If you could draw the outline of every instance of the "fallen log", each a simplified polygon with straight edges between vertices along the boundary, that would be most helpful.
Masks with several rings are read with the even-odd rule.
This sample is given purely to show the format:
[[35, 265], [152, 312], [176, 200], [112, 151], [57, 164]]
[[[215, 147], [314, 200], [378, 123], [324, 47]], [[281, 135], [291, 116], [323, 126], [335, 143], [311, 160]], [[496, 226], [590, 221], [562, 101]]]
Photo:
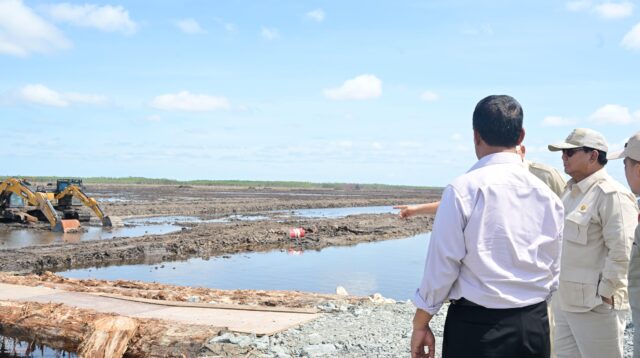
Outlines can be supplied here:
[[8, 301], [0, 301], [0, 334], [29, 342], [37, 342], [58, 350], [76, 352], [82, 357], [194, 357], [210, 338], [217, 335], [224, 328], [190, 325], [153, 319], [127, 318], [116, 315], [71, 307], [60, 304]]

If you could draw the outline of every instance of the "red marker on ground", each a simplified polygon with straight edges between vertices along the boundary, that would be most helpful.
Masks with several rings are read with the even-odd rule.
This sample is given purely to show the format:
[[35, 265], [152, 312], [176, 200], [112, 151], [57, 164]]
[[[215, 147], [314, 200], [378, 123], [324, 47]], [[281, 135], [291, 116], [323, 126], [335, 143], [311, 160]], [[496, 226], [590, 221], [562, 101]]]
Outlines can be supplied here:
[[293, 228], [291, 229], [290, 230], [290, 238], [301, 238], [305, 236], [305, 230], [302, 228]]

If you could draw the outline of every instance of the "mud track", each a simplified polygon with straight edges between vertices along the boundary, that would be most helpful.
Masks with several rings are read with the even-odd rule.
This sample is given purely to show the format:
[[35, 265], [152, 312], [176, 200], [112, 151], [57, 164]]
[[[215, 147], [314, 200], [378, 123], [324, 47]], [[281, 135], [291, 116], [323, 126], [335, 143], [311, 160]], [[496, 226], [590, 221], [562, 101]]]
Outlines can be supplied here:
[[[401, 238], [430, 231], [433, 217], [414, 218], [410, 220], [402, 220], [391, 214], [357, 215], [336, 219], [289, 219], [281, 222], [269, 221], [242, 221], [226, 223], [199, 223], [185, 224], [181, 232], [164, 235], [148, 235], [136, 238], [118, 238], [107, 240], [37, 246], [8, 250], [0, 250], [0, 272], [38, 273], [88, 267], [137, 263], [151, 263], [200, 257], [204, 258], [235, 253], [278, 249], [285, 250], [295, 245], [296, 249], [310, 250], [333, 246], [353, 245], [358, 243]], [[229, 188], [205, 186], [127, 185], [88, 185], [88, 192], [102, 202], [104, 211], [112, 216], [195, 216], [205, 219], [218, 218], [233, 214], [249, 214], [272, 215], [271, 211], [310, 208], [372, 206], [414, 203], [437, 200], [442, 192], [438, 190], [359, 190], [353, 187], [347, 187], [343, 190], [304, 190], [257, 188]], [[291, 227], [304, 227], [308, 235], [298, 242], [292, 242], [287, 233]], [[46, 226], [42, 225], [33, 229], [46, 230]], [[11, 230], [12, 226], [4, 226], [1, 230]]]

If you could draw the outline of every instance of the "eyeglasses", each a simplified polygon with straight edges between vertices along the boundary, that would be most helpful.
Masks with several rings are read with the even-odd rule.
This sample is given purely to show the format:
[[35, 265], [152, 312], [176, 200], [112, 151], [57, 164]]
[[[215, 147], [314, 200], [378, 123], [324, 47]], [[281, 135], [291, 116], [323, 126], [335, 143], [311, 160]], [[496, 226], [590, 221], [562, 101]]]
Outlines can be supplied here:
[[573, 156], [575, 153], [584, 149], [586, 149], [583, 147], [577, 147], [579, 148], [563, 149], [562, 150], [563, 155], [565, 155], [569, 158]]

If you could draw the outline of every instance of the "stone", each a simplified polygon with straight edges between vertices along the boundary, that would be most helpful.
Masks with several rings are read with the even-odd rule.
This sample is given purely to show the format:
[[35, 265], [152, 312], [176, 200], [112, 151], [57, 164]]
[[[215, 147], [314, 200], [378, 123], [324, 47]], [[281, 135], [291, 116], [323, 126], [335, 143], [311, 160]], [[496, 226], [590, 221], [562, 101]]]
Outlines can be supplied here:
[[315, 333], [315, 332], [309, 335], [307, 339], [310, 345], [317, 345], [323, 343], [323, 339], [321, 335], [319, 333]]
[[252, 346], [256, 347], [258, 349], [262, 350], [266, 350], [269, 346], [269, 337], [265, 335], [259, 338], [254, 339], [252, 343]]
[[333, 344], [322, 344], [318, 345], [308, 345], [303, 348], [301, 352], [311, 358], [319, 357], [332, 356], [336, 356], [337, 350]]
[[371, 297], [370, 295], [370, 300], [375, 303], [384, 303], [385, 299], [380, 293], [374, 293]]
[[199, 296], [189, 296], [187, 299], [188, 302], [197, 303], [201, 301], [199, 300], [201, 300]]
[[274, 346], [270, 348], [269, 352], [274, 354], [277, 358], [290, 358], [291, 356], [286, 350], [286, 349], [281, 346]]
[[346, 289], [342, 286], [337, 286], [336, 289], [336, 294], [342, 296], [348, 296], [348, 293]]
[[323, 312], [332, 312], [336, 310], [336, 305], [330, 302], [326, 302], [328, 303], [324, 303], [317, 306], [318, 309]]
[[241, 347], [247, 347], [251, 345], [253, 341], [252, 337], [243, 335], [238, 335], [240, 336], [235, 336], [229, 340], [229, 343], [235, 344]]
[[213, 343], [230, 343], [230, 340], [236, 336], [232, 333], [225, 333], [221, 335], [216, 337], [215, 337], [208, 342]]

